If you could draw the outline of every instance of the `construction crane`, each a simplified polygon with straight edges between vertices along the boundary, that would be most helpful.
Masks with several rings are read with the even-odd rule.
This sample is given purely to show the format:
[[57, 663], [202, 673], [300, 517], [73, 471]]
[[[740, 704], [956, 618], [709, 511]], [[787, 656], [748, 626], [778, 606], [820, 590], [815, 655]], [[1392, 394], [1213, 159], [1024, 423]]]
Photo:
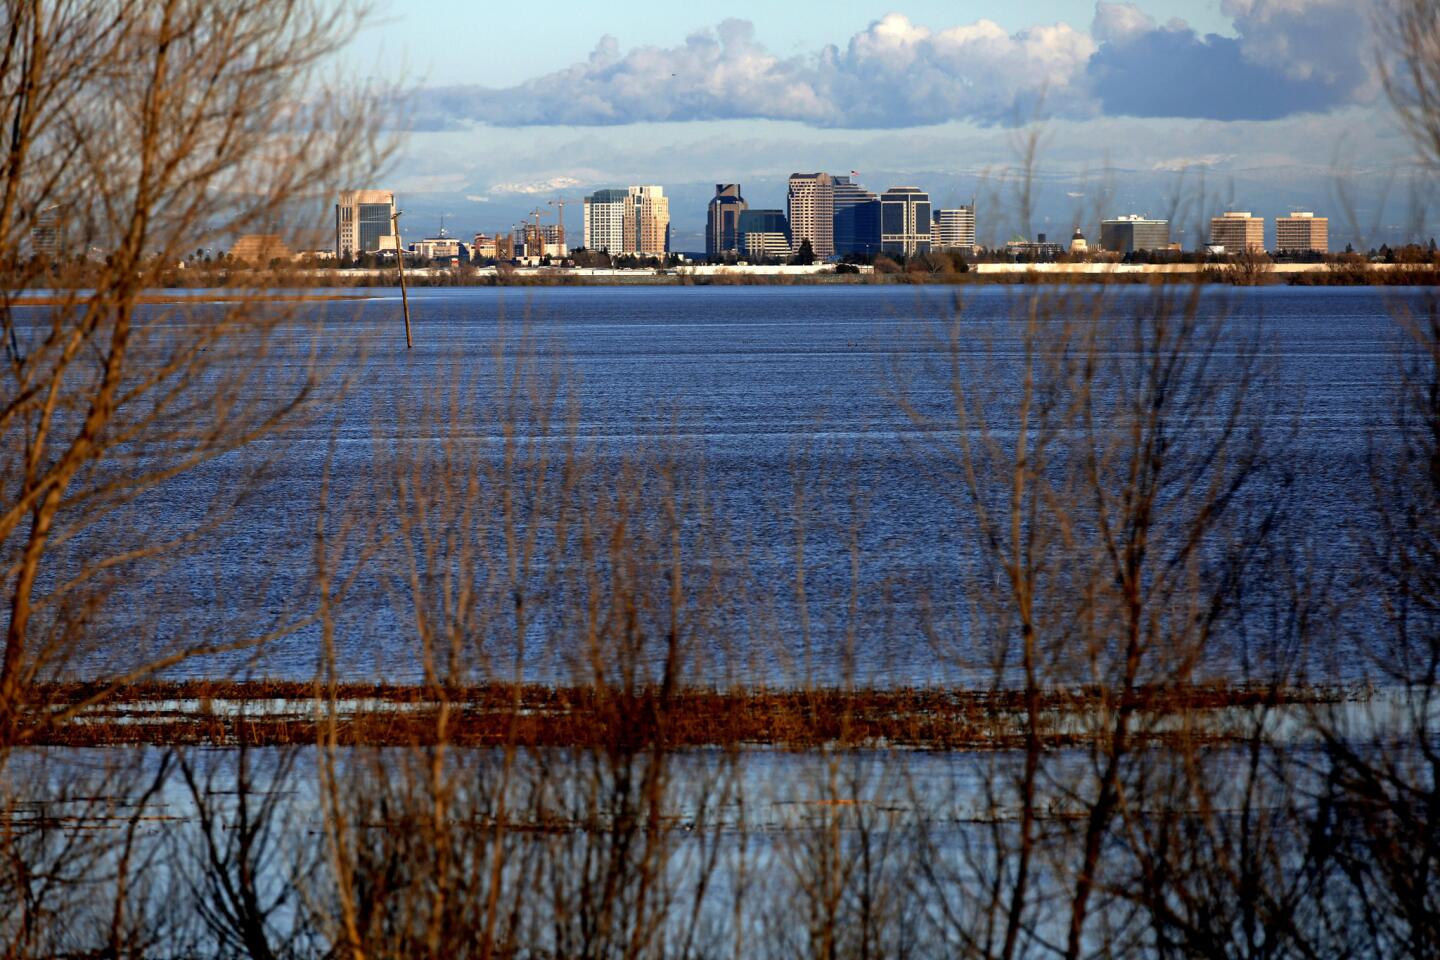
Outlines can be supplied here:
[[568, 250], [566, 242], [566, 234], [564, 222], [564, 209], [566, 204], [577, 202], [572, 198], [558, 197], [548, 201], [549, 205], [557, 207], [558, 211], [558, 222], [557, 243]]
[[[542, 216], [548, 212], [538, 207], [529, 214], [534, 217], [534, 234], [539, 252], [535, 255], [542, 258], [545, 256], [545, 241], [540, 221]], [[530, 254], [527, 243], [527, 255]]]

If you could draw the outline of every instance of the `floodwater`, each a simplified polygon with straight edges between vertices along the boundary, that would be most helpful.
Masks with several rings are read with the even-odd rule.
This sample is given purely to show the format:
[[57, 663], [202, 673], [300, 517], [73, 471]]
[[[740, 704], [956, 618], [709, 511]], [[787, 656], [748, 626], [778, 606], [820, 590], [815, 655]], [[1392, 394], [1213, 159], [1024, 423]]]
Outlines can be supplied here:
[[[314, 608], [315, 519], [323, 491], [331, 512], [326, 528], [340, 577], [354, 571], [364, 551], [339, 549], [362, 518], [389, 517], [397, 508], [376, 479], [380, 464], [420, 462], [457, 441], [477, 451], [490, 492], [506, 435], [495, 405], [517, 354], [530, 352], [525, 384], [561, 384], [549, 428], [536, 426], [535, 404], [519, 403], [521, 430], [560, 464], [570, 441], [599, 473], [627, 458], [670, 458], [706, 506], [692, 509], [686, 537], [712, 534], [729, 545], [694, 560], [691, 584], [728, 562], [745, 569], [744, 587], [724, 583], [725, 602], [707, 622], [708, 665], [776, 682], [847, 677], [878, 684], [963, 682], [974, 665], [936, 641], [937, 633], [965, 634], [978, 571], [973, 529], [950, 462], [959, 433], [950, 406], [945, 321], [960, 312], [959, 361], [972, 388], [987, 396], [995, 434], [1010, 438], [1022, 348], [1013, 320], [1035, 288], [845, 287], [461, 288], [412, 291], [415, 348], [406, 351], [397, 292], [376, 290], [372, 301], [305, 304], [311, 323], [278, 340], [254, 389], [282, 394], [313, 356], [325, 370], [318, 414], [290, 432], [173, 480], [142, 499], [129, 521], [178, 531], [242, 488], [239, 507], [182, 562], [155, 566], [121, 589], [112, 628], [134, 634], [137, 646], [203, 637], [217, 642], [292, 622]], [[1261, 373], [1242, 425], [1263, 430], [1273, 463], [1249, 488], [1256, 501], [1284, 503], [1284, 534], [1317, 580], [1354, 568], [1373, 466], [1394, 455], [1393, 394], [1405, 345], [1394, 314], [1421, 308], [1423, 292], [1367, 289], [1211, 289], [1202, 296], [1201, 315], [1226, 319], [1206, 374], [1222, 390], [1232, 388], [1247, 349], [1259, 353]], [[414, 680], [422, 673], [405, 577], [361, 569], [337, 610], [335, 641], [341, 671], [354, 679]], [[304, 622], [253, 657], [249, 652], [185, 665], [182, 673], [309, 677], [317, 667], [322, 632]], [[566, 624], [539, 599], [519, 671], [530, 679], [563, 679], [573, 667]], [[1123, 317], [1146, 309], [1154, 293], [1125, 287], [1105, 294], [1104, 315]], [[1364, 663], [1329, 649], [1327, 682], [1360, 680]], [[504, 533], [497, 526], [476, 550], [485, 571], [504, 566]], [[1351, 610], [1347, 638], [1327, 642], [1364, 645], [1367, 632], [1384, 628], [1372, 615]], [[806, 607], [796, 601], [796, 535], [805, 530]], [[538, 572], [533, 596], [554, 599], [564, 591]], [[1121, 323], [1106, 348], [1121, 356], [1133, 348]], [[1039, 323], [1058, 332], [1070, 306]], [[541, 555], [556, 535], [552, 525], [537, 535]], [[650, 493], [653, 472], [642, 474], [637, 489]], [[186, 323], [205, 322], [203, 305]]]

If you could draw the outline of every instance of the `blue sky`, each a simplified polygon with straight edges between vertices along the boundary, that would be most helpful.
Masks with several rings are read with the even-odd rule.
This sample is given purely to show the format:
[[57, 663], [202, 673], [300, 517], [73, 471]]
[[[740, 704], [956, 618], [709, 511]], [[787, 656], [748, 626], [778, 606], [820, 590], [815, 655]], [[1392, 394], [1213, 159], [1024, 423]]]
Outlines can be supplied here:
[[[918, 23], [951, 25], [989, 19], [1013, 32], [1035, 24], [1062, 21], [1087, 24], [1094, 15], [1094, 3], [1083, 0], [1014, 0], [998, 3], [979, 0], [925, 0], [887, 5], [860, 0], [831, 0], [819, 5], [785, 0], [735, 0], [723, 4], [651, 3], [629, 5], [584, 2], [516, 3], [457, 3], [443, 8], [389, 0], [378, 5], [373, 24], [353, 45], [350, 60], [357, 71], [391, 77], [401, 66], [413, 80], [437, 84], [480, 83], [490, 85], [533, 78], [559, 65], [585, 59], [603, 34], [615, 35], [625, 46], [671, 45], [691, 32], [730, 18], [748, 19], [762, 28], [769, 46], [778, 52], [800, 54], [829, 43], [842, 44], [888, 11], [901, 11]], [[1220, 0], [1167, 0], [1143, 5], [1156, 19], [1184, 18], [1202, 32], [1233, 33], [1230, 19], [1221, 14]]]
[[[671, 194], [677, 248], [697, 248], [707, 197], [717, 182], [741, 182], [752, 206], [780, 205], [790, 171], [857, 171], [872, 190], [906, 182], [929, 190], [941, 204], [981, 198], [982, 237], [1092, 226], [1099, 217], [1134, 211], [1202, 222], [1218, 206], [1236, 206], [1272, 217], [1296, 209], [1354, 208], [1350, 224], [1336, 224], [1331, 235], [1361, 243], [1411, 231], [1402, 211], [1416, 173], [1411, 150], [1383, 101], [1371, 28], [1375, 0], [1099, 0], [917, 0], [639, 5], [571, 3], [423, 6], [391, 0], [346, 53], [347, 70], [413, 91], [403, 113], [402, 148], [385, 182], [401, 193], [415, 229], [433, 233], [442, 213], [456, 232], [507, 230], [523, 213], [555, 196], [577, 197], [603, 186], [658, 182]], [[1016, 147], [1023, 120], [1045, 118], [1036, 207], [1027, 222], [1013, 209]]]

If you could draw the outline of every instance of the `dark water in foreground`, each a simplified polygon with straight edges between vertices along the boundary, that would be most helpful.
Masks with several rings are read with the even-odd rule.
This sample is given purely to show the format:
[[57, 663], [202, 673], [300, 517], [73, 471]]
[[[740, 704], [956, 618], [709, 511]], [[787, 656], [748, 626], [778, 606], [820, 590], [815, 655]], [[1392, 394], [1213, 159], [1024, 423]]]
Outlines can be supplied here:
[[[706, 488], [765, 582], [776, 588], [766, 626], [732, 624], [748, 637], [747, 660], [777, 679], [795, 679], [808, 659], [815, 675], [836, 675], [850, 643], [860, 678], [882, 683], [939, 681], [956, 676], [924, 638], [917, 617], [921, 583], [934, 595], [963, 594], [971, 548], [939, 456], [895, 398], [902, 384], [923, 410], [944, 411], [942, 319], [953, 309], [951, 290], [868, 287], [417, 290], [411, 295], [417, 347], [405, 351], [398, 298], [386, 290], [365, 304], [324, 304], [323, 355], [367, 357], [339, 371], [355, 378], [350, 390], [298, 434], [259, 449], [275, 458], [265, 487], [196, 559], [157, 574], [144, 589], [190, 612], [160, 628], [161, 635], [202, 628], [222, 634], [260, 608], [272, 613], [300, 600], [312, 550], [307, 538], [328, 456], [337, 497], [356, 494], [377, 450], [402, 451], [440, 442], [419, 411], [424, 397], [457, 382], [468, 397], [493, 394], [495, 345], [529, 332], [540, 348], [540, 371], [562, 371], [575, 389], [574, 428], [581, 446], [604, 462], [647, 443], [678, 445], [688, 466], [702, 467]], [[1272, 367], [1248, 416], [1274, 434], [1295, 477], [1292, 513], [1318, 567], [1338, 571], [1351, 564], [1372, 455], [1383, 459], [1394, 437], [1390, 395], [1398, 379], [1399, 338], [1390, 309], [1420, 304], [1420, 291], [1273, 289], [1208, 292], [1202, 310], [1232, 318], [1213, 368], [1222, 383], [1242, 344], [1257, 336]], [[391, 586], [371, 582], [350, 595], [336, 636], [343, 665], [356, 677], [414, 678], [418, 673], [404, 598]], [[987, 386], [1003, 393], [1019, 347], [1007, 318], [1028, 291], [988, 288], [965, 292], [966, 362], [997, 358]], [[796, 488], [805, 491], [811, 532], [812, 626], [808, 654], [786, 590]], [[230, 460], [176, 481], [146, 502], [152, 516], [186, 516], [238, 480], [238, 465]], [[309, 627], [270, 648], [261, 671], [307, 677], [315, 667], [318, 630]], [[493, 422], [468, 418], [460, 433], [496, 446], [500, 435]], [[1121, 290], [1110, 309], [1123, 314], [1151, 296], [1142, 290]], [[309, 343], [298, 340], [278, 363], [299, 364]], [[554, 676], [555, 663], [534, 662], [532, 676]], [[853, 569], [848, 547], [852, 530], [861, 564]], [[198, 670], [240, 671], [235, 660]], [[855, 610], [848, 594], [859, 570]], [[993, 422], [1005, 426], [1003, 401]]]

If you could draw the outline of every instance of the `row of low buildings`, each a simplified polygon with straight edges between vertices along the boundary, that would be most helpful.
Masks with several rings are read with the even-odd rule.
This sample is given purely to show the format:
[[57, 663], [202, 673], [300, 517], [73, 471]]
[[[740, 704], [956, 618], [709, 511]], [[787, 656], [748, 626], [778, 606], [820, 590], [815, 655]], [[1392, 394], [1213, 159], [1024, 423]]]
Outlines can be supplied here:
[[[1139, 253], [1179, 253], [1181, 245], [1171, 241], [1171, 226], [1168, 220], [1129, 215], [1102, 221], [1099, 247], [1102, 251], [1124, 255]], [[1246, 211], [1231, 211], [1211, 219], [1207, 252], [1217, 254], [1262, 253], [1266, 251], [1265, 219]], [[1274, 251], [1277, 255], [1299, 255], [1324, 254], [1329, 252], [1328, 218], [1316, 216], [1313, 212], [1293, 212], [1287, 217], [1277, 218]], [[1088, 244], [1078, 229], [1068, 247], [1046, 242], [1044, 234], [1034, 243], [1016, 239], [1006, 246], [1010, 252], [1044, 257], [1067, 252], [1072, 254], [1089, 252]]]
[[[670, 250], [670, 223], [669, 200], [661, 186], [648, 185], [598, 191], [584, 199], [584, 247], [618, 255], [663, 256]], [[563, 224], [536, 223], [519, 225], [513, 232], [477, 235], [469, 244], [443, 234], [410, 243], [408, 251], [425, 259], [443, 261], [452, 260], [538, 258], [569, 255], [569, 248]], [[394, 193], [380, 190], [342, 191], [335, 209], [335, 254], [343, 260], [365, 254], [392, 252], [399, 248]]]
[[[477, 234], [471, 243], [447, 234], [442, 226], [438, 235], [414, 241], [406, 247], [409, 254], [428, 261], [443, 263], [467, 262], [485, 259], [509, 259], [568, 255], [563, 224], [541, 224], [523, 224], [511, 233]], [[381, 190], [353, 190], [340, 192], [335, 209], [335, 257], [344, 260], [368, 254], [395, 253], [401, 246], [394, 192]], [[668, 235], [668, 210], [664, 228]], [[648, 240], [654, 229], [645, 234]]]

